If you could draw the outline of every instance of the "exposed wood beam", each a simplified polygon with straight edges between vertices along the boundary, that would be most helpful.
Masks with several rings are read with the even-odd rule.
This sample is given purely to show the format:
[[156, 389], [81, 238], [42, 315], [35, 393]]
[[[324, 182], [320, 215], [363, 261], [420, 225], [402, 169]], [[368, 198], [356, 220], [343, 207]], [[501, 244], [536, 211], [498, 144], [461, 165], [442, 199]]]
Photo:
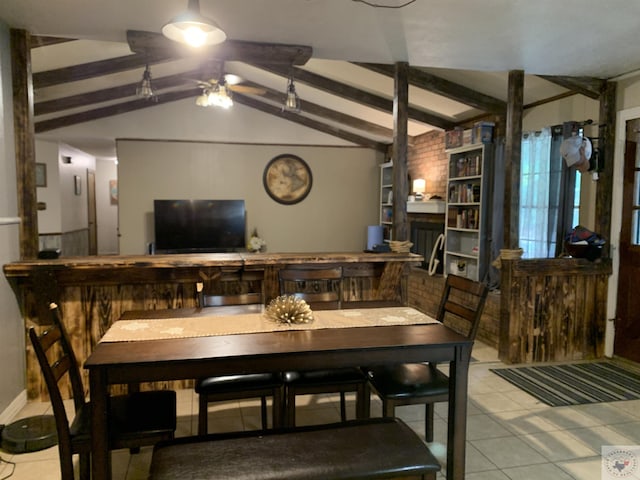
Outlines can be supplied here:
[[[410, 85], [417, 87], [484, 111], [493, 113], [502, 114], [506, 111], [506, 102], [496, 98], [481, 93], [469, 88], [436, 76], [420, 70], [416, 68], [410, 68], [408, 74], [408, 81]], [[393, 78], [394, 76], [394, 68], [392, 65], [363, 63], [354, 63], [357, 65], [380, 74]]]
[[545, 104], [549, 103], [569, 97], [578, 94], [574, 91], [568, 91], [555, 96], [544, 99], [538, 101], [532, 102], [523, 106], [523, 109], [529, 109]]
[[[314, 87], [349, 100], [363, 104], [390, 114], [393, 112], [393, 101], [364, 91], [359, 89], [327, 78], [311, 72], [295, 67], [284, 67], [276, 65], [252, 65], [257, 67], [285, 77], [293, 75], [297, 82], [305, 83]], [[446, 130], [451, 129], [455, 126], [455, 123], [436, 115], [412, 107], [408, 107], [409, 119]]]
[[37, 89], [61, 84], [75, 81], [88, 79], [144, 67], [147, 64], [153, 64], [165, 62], [172, 59], [166, 55], [161, 55], [149, 56], [138, 54], [134, 54], [121, 57], [75, 65], [52, 70], [44, 71], [33, 74], [33, 80], [34, 88]]
[[[389, 138], [393, 138], [393, 130], [365, 120], [327, 108], [303, 99], [302, 104], [303, 113], [313, 115], [323, 119], [342, 124], [348, 127], [364, 131], [370, 134]], [[256, 88], [261, 88], [265, 90], [265, 94], [260, 96], [266, 99], [282, 105], [286, 98], [286, 94], [274, 90], [252, 82], [244, 82], [241, 84]]]
[[45, 46], [52, 45], [74, 41], [76, 40], [72, 38], [67, 38], [47, 36], [31, 36], [30, 41], [30, 48], [32, 49]]
[[242, 41], [229, 39], [218, 45], [196, 50], [168, 39], [159, 33], [133, 30], [127, 30], [127, 41], [132, 51], [141, 54], [149, 54], [154, 55], [163, 54], [178, 58], [191, 56], [195, 55], [229, 61], [235, 61], [295, 65], [304, 65], [311, 57], [313, 51], [310, 46], [282, 44]]
[[606, 83], [604, 80], [592, 77], [580, 77], [539, 75], [538, 76], [550, 82], [568, 89], [586, 96], [593, 99], [599, 99], [601, 90]]
[[[46, 101], [38, 102], [34, 105], [35, 116], [53, 113], [74, 108], [87, 106], [93, 104], [111, 101], [135, 95], [139, 82], [110, 88]], [[165, 89], [189, 83], [193, 86], [196, 84], [189, 80], [199, 78], [201, 72], [199, 69], [187, 72], [153, 79], [153, 88], [158, 91]]]
[[158, 95], [158, 102], [151, 102], [145, 99], [138, 99], [133, 101], [121, 103], [88, 111], [55, 118], [36, 122], [35, 127], [35, 132], [40, 133], [72, 125], [116, 115], [142, 109], [161, 104], [180, 100], [191, 97], [197, 96], [200, 92], [200, 88], [196, 88], [188, 90], [171, 92]]
[[384, 152], [388, 149], [388, 145], [367, 138], [315, 120], [293, 112], [285, 111], [281, 108], [242, 94], [234, 93], [234, 100], [236, 102], [255, 109], [296, 123], [363, 146]]

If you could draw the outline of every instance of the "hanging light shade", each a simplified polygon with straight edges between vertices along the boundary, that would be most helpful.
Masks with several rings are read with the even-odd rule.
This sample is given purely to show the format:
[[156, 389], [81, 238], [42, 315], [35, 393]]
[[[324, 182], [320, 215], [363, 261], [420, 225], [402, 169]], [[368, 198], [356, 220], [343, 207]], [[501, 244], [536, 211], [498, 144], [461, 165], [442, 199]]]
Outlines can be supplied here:
[[147, 64], [144, 71], [142, 80], [136, 90], [136, 95], [141, 98], [149, 100], [157, 100], [157, 96], [153, 90], [150, 69], [148, 64]]
[[199, 47], [218, 44], [226, 41], [226, 33], [218, 26], [216, 22], [200, 14], [199, 0], [188, 0], [188, 10], [178, 15], [162, 27], [162, 34], [171, 40], [189, 45], [193, 47]]
[[284, 106], [284, 110], [296, 112], [300, 112], [301, 108], [301, 102], [299, 97], [295, 89], [293, 78], [290, 77], [288, 83], [285, 102]]

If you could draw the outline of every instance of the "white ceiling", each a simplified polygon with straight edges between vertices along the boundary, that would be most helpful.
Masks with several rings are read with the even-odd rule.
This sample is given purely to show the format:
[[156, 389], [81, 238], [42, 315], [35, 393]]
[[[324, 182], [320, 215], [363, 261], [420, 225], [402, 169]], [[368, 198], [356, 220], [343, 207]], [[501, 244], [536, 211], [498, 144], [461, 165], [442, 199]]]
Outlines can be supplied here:
[[[640, 2], [629, 0], [610, 1], [594, 0], [456, 0], [418, 0], [402, 8], [376, 8], [354, 0], [200, 0], [201, 12], [219, 23], [230, 39], [305, 45], [313, 47], [313, 58], [302, 68], [392, 99], [393, 80], [345, 62], [394, 63], [400, 61], [499, 99], [506, 100], [507, 72], [516, 68], [526, 72], [525, 104], [554, 96], [566, 90], [533, 75], [587, 76], [607, 79], [640, 69], [640, 42], [635, 41], [640, 17]], [[0, 18], [11, 27], [27, 29], [31, 34], [95, 40], [100, 42], [73, 42], [34, 49], [32, 53], [34, 72], [130, 54], [125, 38], [127, 29], [159, 32], [163, 24], [186, 8], [188, 0], [1, 0]], [[302, 98], [392, 128], [392, 116], [298, 84], [298, 92]], [[474, 116], [477, 112], [465, 105], [414, 87], [410, 92], [410, 104], [457, 121]], [[36, 92], [36, 100], [50, 99], [139, 80], [142, 71], [131, 71], [74, 84], [72, 93], [67, 85], [46, 88]], [[228, 62], [227, 71], [278, 90], [284, 89], [281, 78], [241, 63]], [[153, 66], [153, 78], [172, 73], [172, 64]], [[409, 134], [415, 135], [431, 129], [428, 125], [411, 122]], [[408, 0], [367, 0], [381, 5], [396, 6]]]
[[[231, 39], [310, 45], [316, 58], [379, 63], [407, 61], [413, 66], [492, 71], [522, 69], [531, 74], [586, 76], [609, 78], [640, 68], [640, 43], [636, 41], [640, 11], [640, 2], [632, 0], [605, 1], [601, 0], [419, 0], [401, 9], [375, 8], [353, 0], [201, 0], [201, 13], [218, 21]], [[157, 32], [173, 16], [186, 9], [187, 0], [55, 0], [1, 0], [0, 15], [10, 26], [29, 30], [32, 34], [124, 42], [126, 29]], [[407, 0], [371, 0], [380, 4], [397, 5]]]

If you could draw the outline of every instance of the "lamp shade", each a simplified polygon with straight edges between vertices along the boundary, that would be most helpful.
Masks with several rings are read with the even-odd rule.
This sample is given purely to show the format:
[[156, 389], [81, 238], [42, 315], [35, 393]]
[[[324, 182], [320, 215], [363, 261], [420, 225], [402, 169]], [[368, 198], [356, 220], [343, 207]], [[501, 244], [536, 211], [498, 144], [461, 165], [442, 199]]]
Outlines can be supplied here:
[[199, 0], [189, 0], [189, 5], [187, 10], [174, 18], [162, 27], [162, 34], [166, 37], [174, 41], [196, 47], [219, 44], [226, 40], [226, 33], [218, 26], [216, 22], [201, 15], [199, 7]]
[[426, 189], [426, 183], [425, 179], [415, 179], [413, 182], [413, 192], [422, 194], [425, 193]]

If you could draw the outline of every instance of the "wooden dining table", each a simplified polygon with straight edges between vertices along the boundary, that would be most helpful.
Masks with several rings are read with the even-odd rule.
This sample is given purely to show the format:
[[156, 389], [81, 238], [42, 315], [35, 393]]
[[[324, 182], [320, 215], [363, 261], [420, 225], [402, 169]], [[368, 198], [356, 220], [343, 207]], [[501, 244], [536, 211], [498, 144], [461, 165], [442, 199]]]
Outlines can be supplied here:
[[[428, 361], [449, 364], [449, 390], [447, 452], [447, 479], [462, 480], [465, 475], [465, 457], [468, 373], [472, 341], [439, 323], [395, 324], [371, 326], [344, 326], [340, 328], [289, 329], [285, 328], [261, 332], [189, 336], [121, 341], [117, 338], [99, 342], [84, 364], [89, 373], [91, 403], [92, 451], [92, 475], [94, 480], [111, 479], [111, 458], [108, 443], [108, 424], [107, 407], [110, 385], [200, 378], [217, 375], [259, 373], [266, 371], [305, 370]], [[145, 318], [185, 320], [208, 316], [207, 309], [195, 309], [126, 313], [122, 318], [133, 320], [130, 330], [140, 328]], [[218, 322], [233, 323], [239, 314], [232, 309], [225, 312], [216, 308]], [[365, 316], [372, 311], [365, 309], [348, 314]], [[122, 322], [116, 322], [104, 336], [109, 337], [114, 327]], [[327, 311], [319, 316], [348, 311]], [[157, 328], [152, 324], [147, 329]]]

